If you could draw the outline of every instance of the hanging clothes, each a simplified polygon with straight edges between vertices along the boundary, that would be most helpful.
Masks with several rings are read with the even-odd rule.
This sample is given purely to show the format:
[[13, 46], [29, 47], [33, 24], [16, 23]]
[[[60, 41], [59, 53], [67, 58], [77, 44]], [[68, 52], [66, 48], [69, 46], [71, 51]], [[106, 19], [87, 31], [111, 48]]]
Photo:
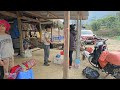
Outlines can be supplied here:
[[15, 19], [13, 24], [13, 28], [10, 30], [11, 38], [14, 39], [19, 38], [20, 35], [18, 27], [18, 23], [17, 19]]

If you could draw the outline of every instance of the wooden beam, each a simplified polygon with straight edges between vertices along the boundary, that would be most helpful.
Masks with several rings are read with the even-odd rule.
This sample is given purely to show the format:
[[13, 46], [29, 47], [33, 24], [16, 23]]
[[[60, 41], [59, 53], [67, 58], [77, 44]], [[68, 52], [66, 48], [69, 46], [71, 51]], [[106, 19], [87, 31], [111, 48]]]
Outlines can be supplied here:
[[27, 17], [23, 16], [22, 15], [21, 19], [26, 20], [31, 22], [35, 22], [39, 23], [39, 21], [38, 20]]
[[[42, 24], [52, 24], [54, 22], [39, 22]], [[22, 21], [22, 23], [32, 23], [29, 21]], [[12, 21], [10, 22], [8, 23], [15, 23]], [[32, 22], [35, 23], [37, 22]], [[37, 23], [39, 23], [38, 21]]]
[[17, 15], [13, 13], [11, 13], [7, 11], [0, 11], [0, 14], [11, 17], [16, 18], [17, 18]]
[[48, 18], [42, 15], [41, 14], [39, 10], [39, 14], [33, 12], [36, 12], [34, 11], [22, 11], [25, 12], [25, 13], [30, 15], [33, 16], [40, 18], [46, 19]]
[[[33, 16], [37, 18], [38, 17], [42, 19], [40, 20], [45, 19], [43, 20], [51, 19], [64, 19], [64, 17], [60, 15], [59, 17], [52, 13], [53, 12], [48, 11], [49, 14], [53, 16], [54, 17], [49, 17], [41, 15], [40, 10], [38, 13], [34, 13], [34, 11], [21, 11], [32, 16]], [[6, 11], [0, 11], [1, 14], [7, 16], [14, 17], [12, 18], [17, 18], [16, 14]], [[80, 11], [81, 14], [84, 20], [87, 19], [88, 15], [89, 15], [88, 11]], [[23, 19], [28, 20], [30, 20], [30, 18], [28, 19], [24, 18], [26, 17], [24, 15]], [[35, 18], [34, 20], [31, 18], [32, 20], [31, 21], [33, 20], [35, 22], [37, 22]], [[73, 17], [73, 16], [72, 15], [72, 17]], [[62, 17], [63, 18], [61, 18], [61, 17]]]
[[23, 38], [22, 25], [21, 18], [20, 18], [18, 10], [17, 12], [16, 10], [18, 23], [18, 27], [20, 34], [20, 54], [21, 56], [24, 50], [23, 49]]
[[48, 11], [47, 12], [55, 18], [60, 18], [51, 12], [49, 11]]
[[68, 74], [69, 68], [69, 42], [70, 34], [70, 30], [69, 26], [70, 28], [69, 22], [70, 24], [70, 11], [64, 11], [64, 56], [63, 69], [63, 79], [68, 79], [69, 77], [69, 72]]
[[54, 22], [41, 22], [41, 24], [52, 24]]
[[[17, 15], [13, 13], [6, 11], [0, 11], [0, 14], [11, 17], [16, 18], [17, 18]], [[19, 18], [25, 20], [33, 22], [35, 22], [39, 23], [39, 21], [38, 20], [27, 17], [24, 16], [20, 17], [19, 15]]]
[[50, 19], [48, 20], [53, 19], [64, 19], [64, 17], [62, 15], [63, 18], [60, 18], [59, 16], [59, 18], [47, 17], [47, 19]]

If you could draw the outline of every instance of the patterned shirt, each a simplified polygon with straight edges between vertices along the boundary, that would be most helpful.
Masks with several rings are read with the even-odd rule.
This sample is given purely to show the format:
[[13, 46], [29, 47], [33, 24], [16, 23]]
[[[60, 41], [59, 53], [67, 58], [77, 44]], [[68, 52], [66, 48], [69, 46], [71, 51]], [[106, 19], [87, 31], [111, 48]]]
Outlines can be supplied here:
[[12, 40], [10, 35], [6, 34], [4, 35], [0, 35], [0, 60], [6, 58], [12, 57], [14, 54], [14, 52]]

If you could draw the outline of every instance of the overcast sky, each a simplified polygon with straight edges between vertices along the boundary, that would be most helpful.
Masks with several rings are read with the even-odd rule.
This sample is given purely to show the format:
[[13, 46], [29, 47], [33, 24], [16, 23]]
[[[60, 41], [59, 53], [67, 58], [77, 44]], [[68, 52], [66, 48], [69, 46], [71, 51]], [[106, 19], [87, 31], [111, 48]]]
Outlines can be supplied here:
[[[117, 11], [89, 11], [89, 13], [88, 20], [83, 20], [84, 23], [89, 23], [91, 20], [96, 19], [102, 18], [107, 16], [110, 15], [115, 15]], [[74, 23], [76, 21], [71, 21], [71, 23]]]
[[88, 20], [91, 20], [92, 18], [96, 18], [96, 19], [107, 16], [108, 15], [115, 15], [116, 13], [116, 11], [89, 11], [89, 15]]
[[[90, 23], [93, 19], [97, 19], [105, 17], [109, 15], [115, 15], [117, 11], [89, 11], [89, 13], [88, 20], [84, 20], [81, 22], [86, 23]], [[73, 22], [73, 24], [77, 22], [72, 20], [71, 20], [70, 24], [72, 24]], [[63, 20], [62, 19], [62, 21], [63, 21]]]
[[115, 15], [117, 11], [89, 11], [89, 13], [88, 20], [83, 21], [86, 22], [90, 23], [93, 19], [96, 19], [97, 21], [97, 19], [105, 17], [109, 15]]

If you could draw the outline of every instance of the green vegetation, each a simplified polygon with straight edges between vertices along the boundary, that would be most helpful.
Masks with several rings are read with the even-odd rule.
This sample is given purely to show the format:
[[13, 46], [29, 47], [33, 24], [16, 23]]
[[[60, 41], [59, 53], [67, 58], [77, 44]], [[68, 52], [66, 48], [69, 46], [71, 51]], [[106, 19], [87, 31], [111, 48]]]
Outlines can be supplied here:
[[112, 37], [116, 36], [116, 39], [120, 40], [120, 12], [117, 12], [115, 16], [108, 16], [97, 20], [93, 20], [90, 24], [90, 25], [85, 24], [87, 25], [85, 25], [87, 29], [92, 29], [95, 33], [96, 35], [104, 37], [104, 36], [107, 37]]
[[119, 40], [120, 40], [120, 36], [115, 36], [114, 39]]
[[92, 21], [91, 27], [93, 31], [98, 31], [99, 30], [101, 25], [100, 26], [100, 22], [96, 21], [94, 21], [93, 23]]

